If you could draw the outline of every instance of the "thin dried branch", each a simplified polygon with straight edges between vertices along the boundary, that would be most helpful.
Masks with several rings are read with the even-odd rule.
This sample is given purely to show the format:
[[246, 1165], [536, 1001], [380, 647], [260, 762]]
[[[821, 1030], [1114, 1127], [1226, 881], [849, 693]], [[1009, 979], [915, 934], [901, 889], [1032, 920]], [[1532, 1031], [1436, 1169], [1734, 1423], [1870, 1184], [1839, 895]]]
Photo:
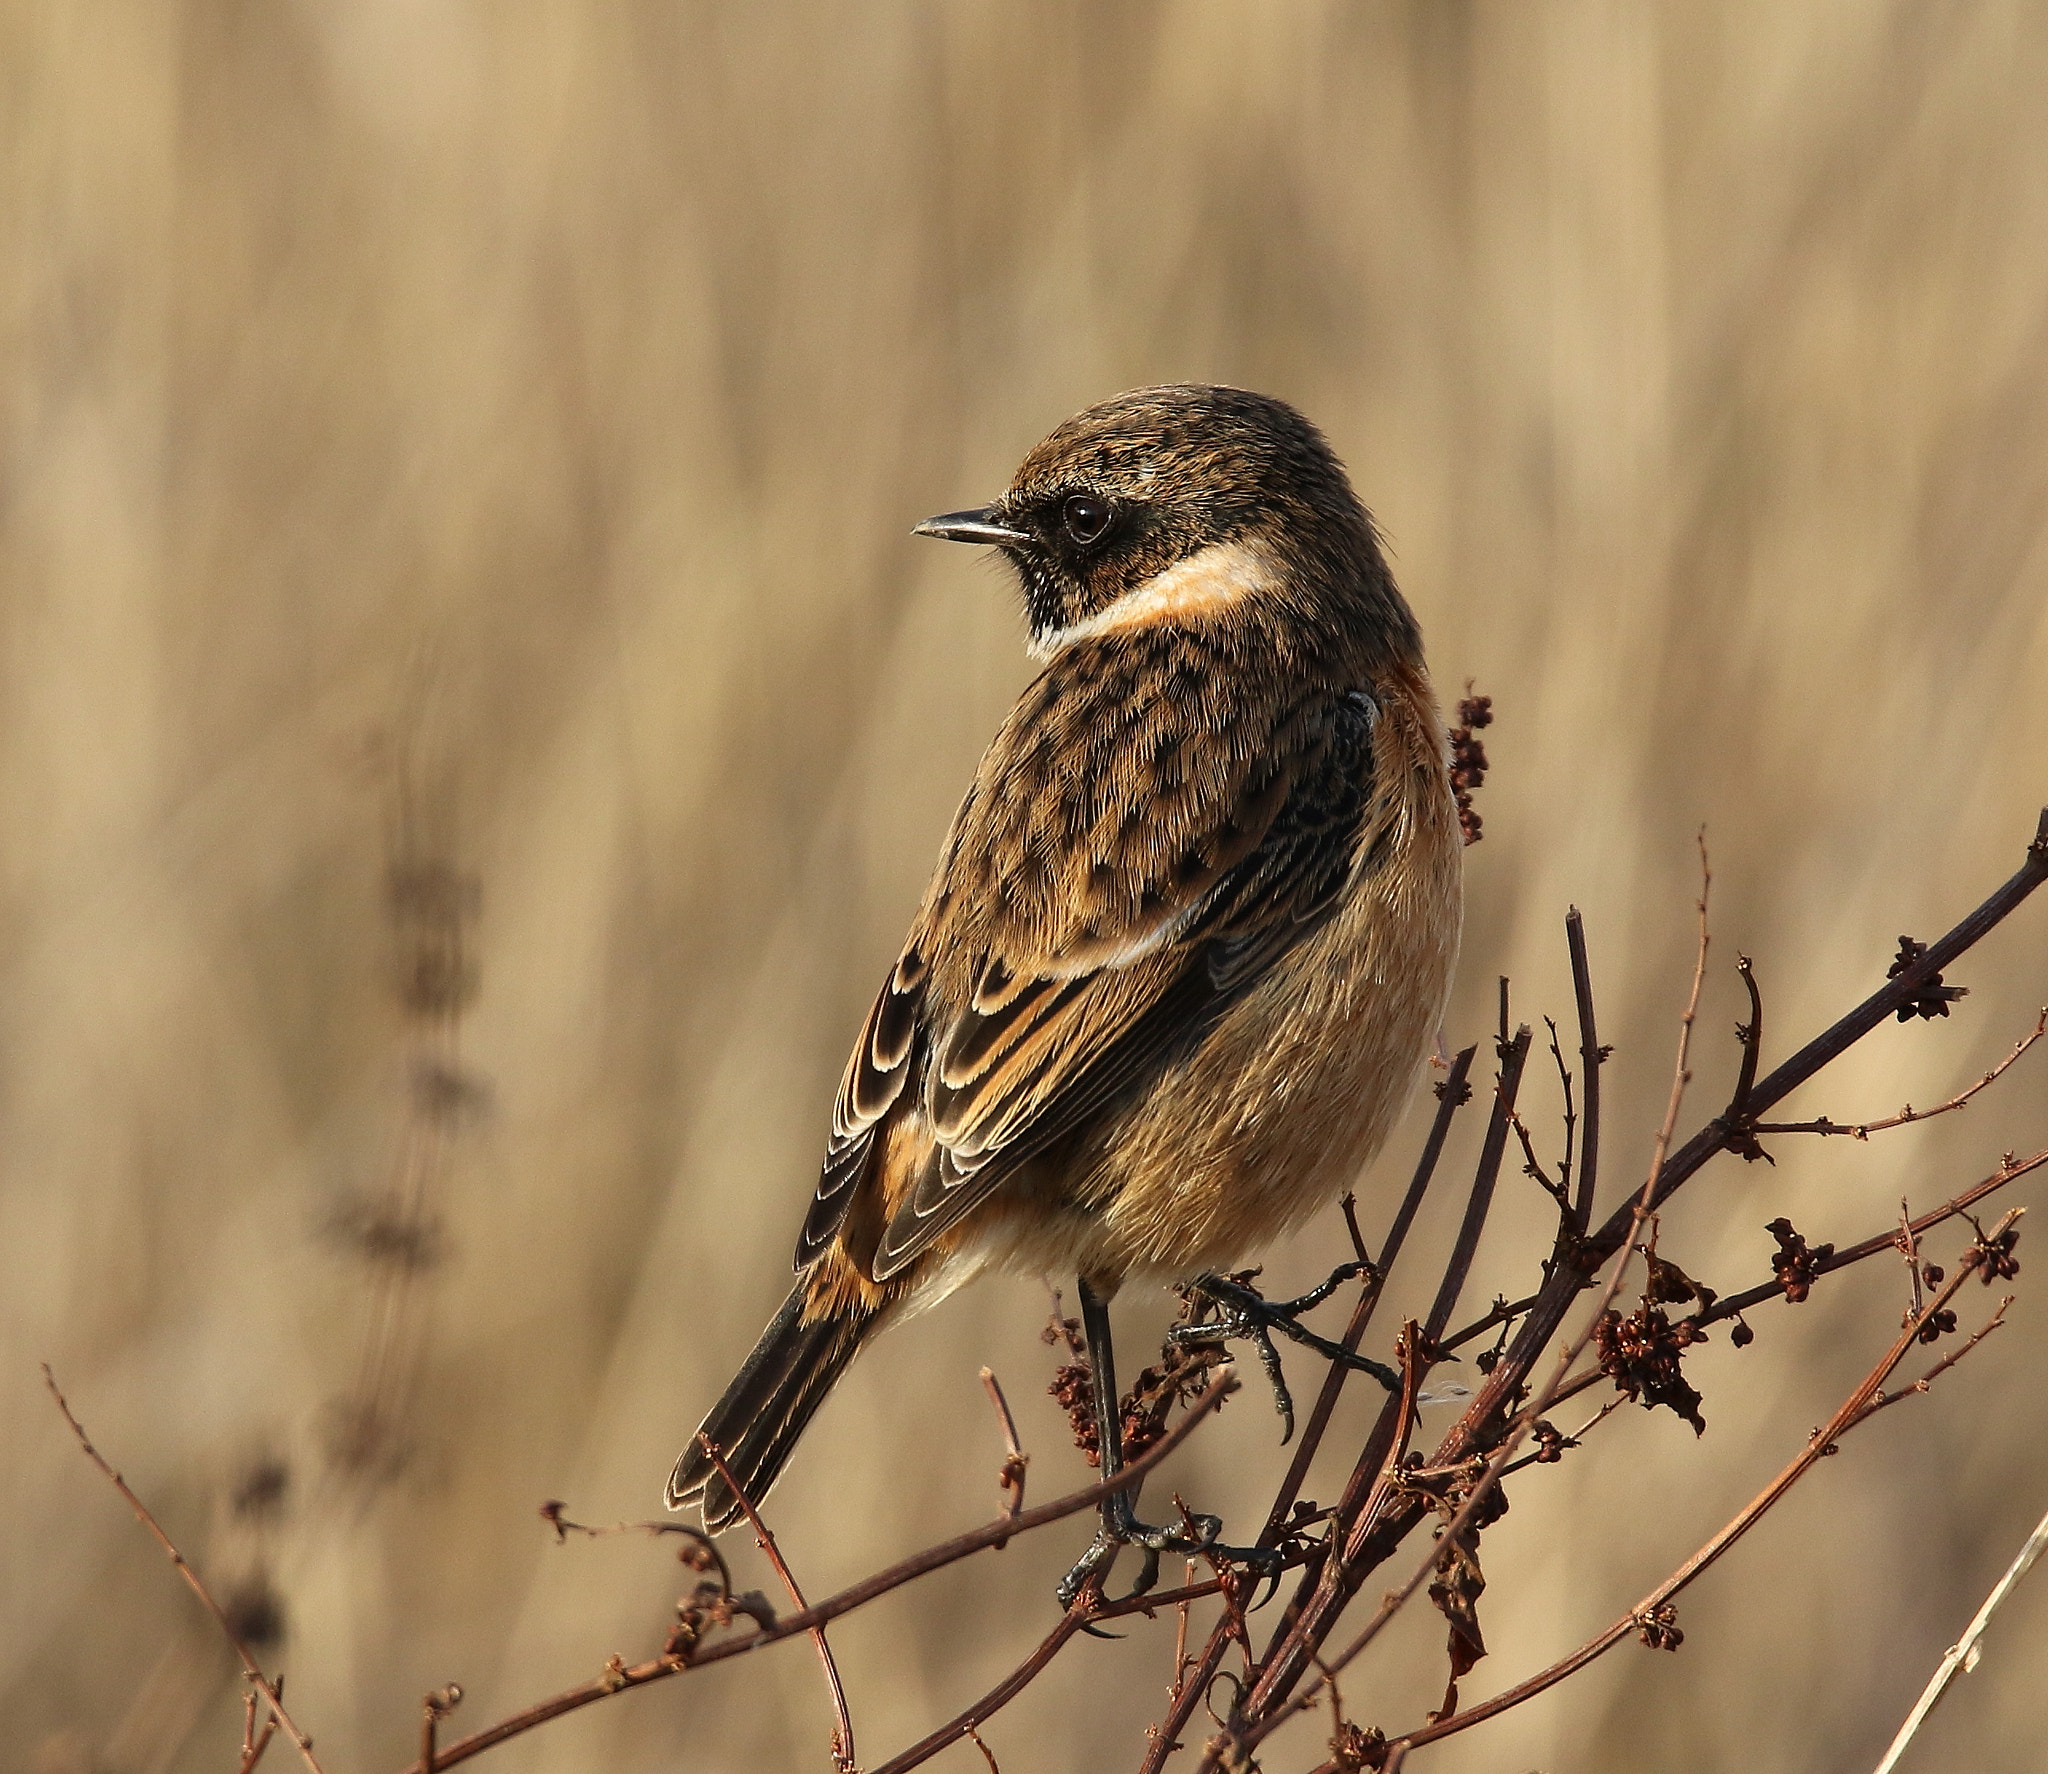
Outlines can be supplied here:
[[869, 1774], [905, 1774], [952, 1744], [972, 1735], [978, 1726], [1003, 1708], [1041, 1673], [1090, 1620], [1090, 1593], [1085, 1590], [1036, 1649], [1002, 1681], [950, 1721], [892, 1759], [873, 1770]]
[[1006, 1457], [998, 1473], [998, 1480], [1007, 1516], [1013, 1521], [1024, 1506], [1026, 1474], [1029, 1457], [1021, 1446], [1014, 1418], [996, 1375], [991, 1368], [984, 1366], [978, 1374], [996, 1412], [1006, 1446]]
[[[1971, 1207], [2023, 1177], [2048, 1165], [2048, 1147], [2021, 1158], [2008, 1155], [1995, 1171], [1939, 1207], [1906, 1222], [1915, 1239], [1948, 1220], [1966, 1215]], [[1901, 1232], [1894, 1227], [1823, 1255], [1815, 1254], [1807, 1268], [1813, 1277], [1834, 1272], [1888, 1250], [1897, 1249]], [[1721, 1297], [1693, 1318], [1702, 1327], [1734, 1317], [1762, 1303], [1785, 1297], [1783, 1285], [1775, 1278], [1737, 1294]]]
[[422, 1702], [421, 1754], [420, 1765], [424, 1774], [433, 1774], [437, 1765], [437, 1738], [439, 1722], [453, 1711], [464, 1696], [460, 1685], [452, 1683], [424, 1696]]
[[1743, 1052], [1737, 1082], [1724, 1117], [1732, 1123], [1739, 1123], [1747, 1116], [1749, 1095], [1754, 1086], [1763, 1041], [1763, 1010], [1760, 991], [1751, 958], [1745, 954], [1737, 957], [1737, 971], [1745, 986], [1750, 1002], [1750, 1022], [1737, 1025], [1736, 1033]]
[[2044, 1515], [1957, 1642], [1945, 1654], [1936, 1671], [1888, 1749], [1874, 1774], [1894, 1774], [1902, 1755], [1957, 1674], [1973, 1672], [1981, 1654], [1981, 1642], [1993, 1616], [2048, 1546], [2048, 1517]]
[[[1854, 1423], [1858, 1423], [1907, 1398], [1928, 1393], [1935, 1379], [1955, 1365], [1981, 1342], [2004, 1325], [2006, 1311], [2014, 1302], [2014, 1296], [2005, 1296], [1979, 1329], [1933, 1364], [1919, 1379], [1896, 1393], [1878, 1392]], [[1938, 1318], [1928, 1317], [1924, 1321], [1928, 1329], [1942, 1329]], [[1923, 1312], [1909, 1314], [1909, 1322], [1923, 1322]]]
[[[1477, 1046], [1468, 1046], [1455, 1056], [1444, 1079], [1437, 1084], [1438, 1108], [1412, 1178], [1339, 1345], [1348, 1353], [1355, 1352], [1368, 1329], [1386, 1280], [1399, 1256], [1410, 1227], [1433, 1180], [1452, 1121], [1471, 1096], [1468, 1079]], [[1332, 1362], [1328, 1370], [1287, 1473], [1277, 1494], [1258, 1542], [1262, 1547], [1275, 1544], [1296, 1500], [1351, 1370], [1346, 1363]]]
[[[742, 1487], [737, 1483], [723, 1459], [721, 1449], [711, 1438], [700, 1433], [697, 1439], [748, 1520], [761, 1550], [765, 1553], [784, 1586], [794, 1607], [800, 1611], [808, 1605], [773, 1535]], [[832, 1761], [839, 1774], [850, 1774], [858, 1767], [849, 1705], [824, 1628], [821, 1624], [810, 1631], [828, 1689], [835, 1720], [831, 1748]], [[432, 1774], [431, 1768], [423, 1768], [422, 1774]]]
[[1699, 928], [1695, 967], [1687, 1003], [1681, 1018], [1681, 1029], [1671, 1091], [1668, 1098], [1666, 1113], [1655, 1140], [1649, 1178], [1643, 1192], [1644, 1211], [1653, 1211], [1658, 1199], [1658, 1187], [1691, 1074], [1689, 1067], [1689, 1048], [1703, 984], [1710, 941], [1708, 910], [1712, 876], [1703, 830], [1697, 836], [1701, 875], [1701, 890], [1697, 905]]
[[1909, 1280], [1910, 1300], [1908, 1316], [1917, 1315], [1923, 1308], [1923, 1280], [1919, 1257], [1918, 1239], [1912, 1227], [1909, 1200], [1901, 1198], [1900, 1232], [1894, 1243], [1903, 1256]]
[[1486, 1313], [1440, 1341], [1438, 1348], [1440, 1354], [1447, 1354], [1496, 1327], [1511, 1324], [1537, 1303], [1541, 1295], [1531, 1294], [1513, 1302], [1498, 1298]]
[[[297, 1727], [283, 1706], [279, 1684], [267, 1677], [201, 1578], [125, 1480], [96, 1449], [57, 1384], [49, 1364], [41, 1364], [46, 1387], [84, 1453], [114, 1487], [170, 1559], [175, 1568], [212, 1617], [241, 1664], [244, 1678], [261, 1698], [275, 1724], [286, 1733], [313, 1774], [322, 1774], [312, 1751], [312, 1739]], [[251, 1768], [268, 1740], [266, 1736], [262, 1745], [251, 1745], [246, 1755]]]
[[1025, 1532], [1098, 1506], [1105, 1497], [1142, 1484], [1239, 1385], [1234, 1373], [1226, 1367], [1156, 1445], [1111, 1478], [1010, 1517], [1006, 1516], [913, 1554], [808, 1608], [757, 1627], [753, 1633], [663, 1655], [635, 1666], [616, 1659], [600, 1677], [553, 1696], [441, 1749], [437, 1767], [444, 1770], [552, 1720], [621, 1692], [762, 1649], [822, 1626], [926, 1575]]
[[1518, 1112], [1509, 1119], [1524, 1156], [1524, 1173], [1537, 1183], [1558, 1207], [1567, 1226], [1571, 1225], [1572, 1205], [1569, 1189], [1568, 1156], [1561, 1170], [1561, 1180], [1552, 1178], [1541, 1162], [1534, 1148], [1533, 1138]]
[[1568, 911], [1565, 927], [1574, 988], [1575, 1010], [1580, 1039], [1580, 1065], [1584, 1134], [1575, 1201], [1576, 1228], [1582, 1236], [1590, 1226], [1597, 1182], [1601, 1103], [1600, 1072], [1609, 1051], [1599, 1044], [1588, 957], [1581, 914], [1575, 906]]
[[1466, 1212], [1451, 1257], [1425, 1325], [1425, 1335], [1431, 1342], [1445, 1330], [1475, 1256], [1486, 1223], [1532, 1035], [1528, 1025], [1521, 1025], [1501, 1046], [1494, 1104]]
[[[1968, 1265], [1962, 1265], [1917, 1317], [1910, 1322], [1831, 1419], [1811, 1436], [1806, 1447], [1741, 1511], [1668, 1578], [1619, 1619], [1564, 1659], [1487, 1701], [1403, 1735], [1397, 1742], [1408, 1749], [1449, 1736], [1519, 1705], [1578, 1671], [1634, 1632], [1664, 1644], [1676, 1645], [1671, 1602], [1736, 1544], [1819, 1460], [1836, 1452], [1841, 1437], [1867, 1416], [1885, 1381], [1973, 1272]], [[2017, 1215], [2009, 1215], [1999, 1223], [1998, 1233], [2008, 1229]]]
[[1558, 1028], [1555, 1020], [1546, 1015], [1544, 1020], [1549, 1036], [1549, 1046], [1558, 1076], [1562, 1101], [1563, 1148], [1558, 1175], [1567, 1227], [1574, 1234], [1579, 1230], [1575, 1207], [1569, 1198], [1574, 1164], [1577, 1117], [1573, 1077], [1562, 1053]]
[[2016, 1041], [2009, 1053], [1967, 1088], [1933, 1107], [1918, 1111], [1908, 1104], [1893, 1116], [1856, 1123], [1841, 1123], [1825, 1117], [1803, 1122], [1751, 1123], [1749, 1131], [1756, 1135], [1813, 1133], [1824, 1136], [1843, 1135], [1859, 1140], [1868, 1139], [1869, 1135], [1928, 1120], [1963, 1108], [1971, 1099], [1998, 1080], [2019, 1058], [2048, 1034], [2048, 1007], [2043, 1007], [2033, 1028]]
[[[237, 1774], [252, 1774], [268, 1749], [278, 1729], [277, 1717], [267, 1713], [260, 1731], [256, 1729], [257, 1696], [253, 1690], [245, 1693], [245, 1728], [242, 1757]], [[284, 1683], [281, 1675], [273, 1685], [281, 1694]]]

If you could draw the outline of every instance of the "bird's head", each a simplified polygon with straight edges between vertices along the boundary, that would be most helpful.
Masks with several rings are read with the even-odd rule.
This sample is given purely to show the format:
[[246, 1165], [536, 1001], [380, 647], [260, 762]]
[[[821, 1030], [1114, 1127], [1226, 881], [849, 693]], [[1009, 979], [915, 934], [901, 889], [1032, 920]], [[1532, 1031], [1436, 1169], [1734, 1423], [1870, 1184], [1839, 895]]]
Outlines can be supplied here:
[[999, 547], [1019, 572], [1034, 653], [1048, 658], [1079, 639], [1158, 624], [1209, 625], [1258, 621], [1359, 642], [1397, 658], [1420, 653], [1416, 625], [1386, 571], [1371, 523], [1331, 448], [1309, 420], [1280, 400], [1227, 386], [1171, 385], [1122, 393], [1067, 420], [1027, 455], [1010, 488], [990, 505], [927, 519], [916, 534]]

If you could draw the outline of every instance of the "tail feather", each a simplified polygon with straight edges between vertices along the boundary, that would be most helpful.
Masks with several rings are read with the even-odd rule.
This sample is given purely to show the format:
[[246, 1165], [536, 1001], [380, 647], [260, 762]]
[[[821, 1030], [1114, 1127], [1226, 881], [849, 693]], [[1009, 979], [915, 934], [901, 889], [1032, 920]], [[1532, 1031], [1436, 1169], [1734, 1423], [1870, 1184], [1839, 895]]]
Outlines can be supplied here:
[[780, 1308], [722, 1398], [707, 1415], [676, 1464], [667, 1486], [667, 1505], [674, 1510], [698, 1502], [708, 1531], [719, 1533], [744, 1514], [740, 1502], [705, 1452], [700, 1437], [716, 1443], [721, 1460], [749, 1502], [759, 1505], [778, 1478], [799, 1437], [857, 1351], [880, 1312], [861, 1306], [804, 1323], [805, 1288], [800, 1283]]

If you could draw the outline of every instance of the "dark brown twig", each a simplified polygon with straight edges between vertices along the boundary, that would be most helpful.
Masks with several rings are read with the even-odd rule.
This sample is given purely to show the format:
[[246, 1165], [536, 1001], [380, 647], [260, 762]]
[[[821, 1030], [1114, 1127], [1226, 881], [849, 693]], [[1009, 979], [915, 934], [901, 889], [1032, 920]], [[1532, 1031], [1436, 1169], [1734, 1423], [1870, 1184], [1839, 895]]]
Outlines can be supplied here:
[[[686, 1657], [665, 1655], [637, 1665], [620, 1665], [592, 1681], [559, 1693], [441, 1749], [437, 1765], [442, 1771], [551, 1720], [621, 1692], [762, 1649], [824, 1625], [926, 1575], [1022, 1533], [1098, 1506], [1105, 1497], [1142, 1484], [1239, 1385], [1234, 1373], [1226, 1367], [1160, 1441], [1115, 1476], [1011, 1517], [1004, 1517], [917, 1552], [815, 1604], [752, 1633], [692, 1649]], [[1092, 1616], [1075, 1616], [1077, 1625]]]
[[1763, 1036], [1763, 1007], [1752, 960], [1748, 955], [1737, 955], [1737, 971], [1746, 989], [1750, 1003], [1750, 1022], [1737, 1026], [1742, 1052], [1737, 1082], [1725, 1117], [1732, 1125], [1747, 1119], [1749, 1094], [1753, 1088], [1760, 1059]]
[[[737, 1483], [723, 1459], [720, 1447], [701, 1432], [697, 1439], [754, 1530], [757, 1544], [769, 1559], [796, 1609], [805, 1610], [807, 1603], [775, 1539], [744, 1490]], [[822, 1624], [812, 1628], [810, 1633], [826, 1680], [835, 1719], [831, 1752], [835, 1767], [843, 1774], [851, 1774], [857, 1767], [853, 1730], [847, 1698]], [[423, 1768], [422, 1774], [432, 1774], [431, 1768]]]
[[979, 1376], [997, 1414], [1006, 1447], [1006, 1456], [998, 1477], [1006, 1514], [1014, 1521], [1024, 1506], [1026, 1474], [1029, 1456], [1022, 1449], [1013, 1415], [994, 1371], [984, 1365]]
[[[1672, 1600], [1723, 1556], [1821, 1459], [1835, 1452], [1841, 1435], [1870, 1415], [1886, 1378], [1919, 1339], [1922, 1331], [1968, 1279], [1972, 1270], [1961, 1265], [1923, 1312], [1906, 1326], [1890, 1348], [1825, 1426], [1813, 1434], [1807, 1445], [1753, 1500], [1669, 1577], [1618, 1620], [1564, 1659], [1487, 1701], [1406, 1734], [1398, 1742], [1413, 1748], [1455, 1733], [1520, 1704], [1577, 1671], [1647, 1623], [1657, 1623]], [[2015, 1216], [2009, 1214], [1997, 1229], [2004, 1232]], [[1929, 1381], [1950, 1362], [1944, 1362], [1925, 1377]]]
[[[1470, 1099], [1467, 1081], [1477, 1047], [1468, 1046], [1455, 1056], [1444, 1079], [1438, 1084], [1438, 1108], [1411, 1180], [1351, 1320], [1340, 1342], [1346, 1352], [1354, 1352], [1361, 1343], [1411, 1225], [1432, 1181], [1454, 1116]], [[1273, 1544], [1291, 1511], [1351, 1370], [1342, 1363], [1331, 1363], [1287, 1473], [1277, 1494], [1258, 1543], [1264, 1547]]]
[[[1915, 1240], [1947, 1220], [1965, 1215], [1972, 1206], [2024, 1176], [2048, 1165], [2048, 1147], [2021, 1158], [2008, 1157], [1995, 1171], [1945, 1204], [1907, 1222]], [[1810, 1270], [1815, 1277], [1836, 1271], [1898, 1246], [1900, 1231], [1895, 1227], [1823, 1256], [1815, 1255]], [[1782, 1283], [1774, 1279], [1737, 1294], [1718, 1298], [1713, 1305], [1697, 1314], [1695, 1321], [1703, 1326], [1734, 1317], [1762, 1303], [1783, 1298]]]
[[1478, 1244], [1490, 1211], [1492, 1196], [1515, 1107], [1516, 1097], [1532, 1037], [1530, 1027], [1522, 1024], [1502, 1046], [1494, 1103], [1466, 1211], [1453, 1252], [1423, 1330], [1431, 1345], [1445, 1329], [1476, 1255]]
[[1689, 1049], [1703, 984], [1710, 939], [1708, 908], [1712, 876], [1703, 830], [1697, 837], [1702, 882], [1698, 904], [1699, 932], [1695, 967], [1686, 1009], [1682, 1014], [1680, 1039], [1666, 1113], [1655, 1140], [1649, 1177], [1643, 1192], [1643, 1212], [1653, 1212], [1659, 1199], [1658, 1187], [1690, 1077]]
[[1590, 1226], [1596, 1190], [1600, 1126], [1600, 1072], [1608, 1051], [1599, 1045], [1589, 964], [1581, 913], [1573, 906], [1566, 917], [1566, 938], [1573, 980], [1576, 1018], [1579, 1032], [1583, 1138], [1575, 1202], [1575, 1221], [1582, 1237]]
[[[312, 1739], [299, 1730], [285, 1710], [276, 1684], [266, 1677], [224, 1611], [199, 1576], [133, 1490], [96, 1449], [56, 1383], [49, 1364], [41, 1364], [46, 1387], [85, 1454], [115, 1488], [169, 1558], [185, 1582], [208, 1611], [241, 1664], [245, 1680], [260, 1695], [273, 1720], [292, 1741], [313, 1774], [322, 1774], [312, 1751]], [[261, 1752], [261, 1746], [252, 1746], [249, 1766]]]
[[2017, 1041], [2009, 1053], [1967, 1088], [1933, 1107], [1917, 1111], [1909, 1104], [1894, 1116], [1858, 1123], [1841, 1123], [1825, 1117], [1803, 1122], [1753, 1123], [1748, 1130], [1754, 1134], [1793, 1134], [1844, 1135], [1862, 1141], [1872, 1134], [1923, 1121], [1960, 1109], [1983, 1090], [1999, 1079], [2017, 1060], [2048, 1033], [2048, 1007], [2043, 1007], [2033, 1028]]
[[[257, 1696], [252, 1690], [245, 1693], [245, 1730], [242, 1759], [237, 1774], [253, 1774], [278, 1730], [277, 1717], [268, 1713], [259, 1732], [254, 1726]], [[274, 1685], [281, 1694], [284, 1683], [281, 1675]]]
[[951, 1720], [869, 1774], [905, 1774], [952, 1744], [972, 1734], [981, 1723], [1004, 1707], [1034, 1679], [1080, 1631], [1089, 1618], [1089, 1593], [1085, 1589], [1051, 1632], [1031, 1654], [1003, 1680]]
[[424, 1774], [433, 1774], [437, 1764], [436, 1743], [439, 1721], [453, 1711], [464, 1695], [460, 1685], [451, 1683], [424, 1696], [422, 1702], [421, 1768]]
[[1900, 1229], [1896, 1244], [1904, 1259], [1909, 1278], [1910, 1300], [1907, 1317], [1917, 1316], [1923, 1308], [1923, 1288], [1917, 1238], [1912, 1226], [1909, 1201], [1901, 1198]]

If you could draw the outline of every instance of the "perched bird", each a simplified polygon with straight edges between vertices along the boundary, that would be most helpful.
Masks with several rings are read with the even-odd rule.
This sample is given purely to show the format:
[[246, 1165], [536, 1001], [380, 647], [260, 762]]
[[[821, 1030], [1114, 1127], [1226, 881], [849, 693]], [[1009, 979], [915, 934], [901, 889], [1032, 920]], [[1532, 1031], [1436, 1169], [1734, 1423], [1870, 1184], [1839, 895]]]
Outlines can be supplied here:
[[[859, 1034], [834, 1105], [821, 1175], [795, 1251], [797, 1284], [673, 1470], [669, 1506], [696, 1501], [714, 1531], [742, 1512], [705, 1439], [750, 1501], [762, 1498], [829, 1389], [874, 1331], [989, 1265], [1079, 1278], [1105, 1473], [1121, 1463], [1107, 1301], [1130, 1278], [1178, 1280], [1222, 1270], [1300, 1224], [1344, 1190], [1402, 1112], [1444, 1005], [1461, 927], [1461, 837], [1418, 625], [1388, 573], [1371, 520], [1322, 434], [1286, 403], [1236, 388], [1184, 385], [1130, 391], [1078, 414], [1029, 452], [1008, 491], [990, 505], [928, 519], [916, 534], [996, 548], [1016, 569], [1039, 673], [998, 730], [957, 813], [906, 942]], [[1064, 1596], [1121, 1541], [1167, 1550], [1189, 1542], [1139, 1522], [1121, 1493]]]

